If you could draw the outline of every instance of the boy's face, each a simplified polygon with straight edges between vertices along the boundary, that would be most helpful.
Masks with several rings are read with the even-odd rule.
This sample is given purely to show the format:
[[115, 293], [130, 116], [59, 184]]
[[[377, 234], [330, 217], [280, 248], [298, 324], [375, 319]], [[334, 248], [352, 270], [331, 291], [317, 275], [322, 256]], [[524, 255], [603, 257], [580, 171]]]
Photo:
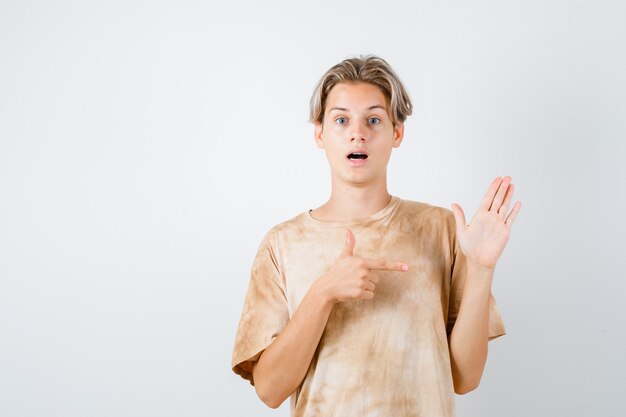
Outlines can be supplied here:
[[[404, 130], [403, 124], [399, 124], [394, 127], [389, 114], [389, 105], [379, 87], [368, 83], [339, 83], [333, 87], [327, 97], [323, 124], [315, 124], [315, 139], [318, 147], [325, 149], [330, 166], [333, 179], [360, 185], [374, 184], [379, 181], [386, 181], [386, 171], [392, 148], [397, 148], [402, 141]], [[356, 152], [367, 153], [367, 158], [351, 155]]]

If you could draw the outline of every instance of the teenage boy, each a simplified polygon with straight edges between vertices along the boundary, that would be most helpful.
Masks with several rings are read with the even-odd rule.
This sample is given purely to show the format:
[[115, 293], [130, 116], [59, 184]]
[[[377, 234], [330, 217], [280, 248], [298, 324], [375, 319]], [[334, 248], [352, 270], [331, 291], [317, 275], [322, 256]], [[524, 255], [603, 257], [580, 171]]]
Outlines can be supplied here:
[[413, 109], [407, 93], [391, 67], [382, 59], [373, 55], [345, 60], [329, 69], [318, 84], [311, 100], [311, 122], [315, 124], [314, 142], [327, 153], [333, 185], [328, 202], [273, 227], [264, 237], [255, 258], [233, 350], [232, 370], [250, 381], [263, 402], [274, 409], [291, 396], [291, 416], [451, 416], [455, 415], [454, 393], [464, 394], [478, 387], [486, 361], [488, 341], [505, 334], [505, 327], [491, 291], [494, 268], [508, 240], [510, 229], [522, 203], [518, 202], [507, 215], [514, 189], [510, 176], [494, 178], [469, 226], [460, 205], [454, 203], [451, 210], [390, 195], [387, 189], [387, 166], [392, 149], [400, 146], [404, 132], [403, 122]]

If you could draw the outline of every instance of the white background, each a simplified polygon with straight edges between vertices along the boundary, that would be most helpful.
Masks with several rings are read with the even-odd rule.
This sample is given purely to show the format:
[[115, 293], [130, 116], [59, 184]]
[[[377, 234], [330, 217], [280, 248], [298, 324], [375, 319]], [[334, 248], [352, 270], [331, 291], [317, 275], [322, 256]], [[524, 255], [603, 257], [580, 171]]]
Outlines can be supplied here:
[[471, 218], [492, 178], [511, 174], [523, 206], [496, 271], [493, 290], [509, 334], [490, 343], [489, 360], [479, 389], [457, 399], [458, 416], [623, 416], [623, 376], [626, 372], [623, 300], [626, 292], [624, 258], [625, 209], [626, 7], [622, 1], [520, 1], [452, 1], [254, 2], [225, 4], [208, 1], [108, 1], [0, 2], [0, 416], [288, 416], [288, 400], [276, 411], [261, 403], [250, 384], [230, 371], [232, 346], [253, 259], [261, 239], [270, 227], [327, 201], [330, 189], [329, 170], [323, 151], [316, 148], [307, 118], [310, 93], [325, 70], [343, 59], [368, 52], [380, 55], [396, 69], [413, 99], [415, 111], [406, 123], [405, 140], [393, 153], [389, 168], [389, 192], [404, 198], [447, 207], [457, 201]]

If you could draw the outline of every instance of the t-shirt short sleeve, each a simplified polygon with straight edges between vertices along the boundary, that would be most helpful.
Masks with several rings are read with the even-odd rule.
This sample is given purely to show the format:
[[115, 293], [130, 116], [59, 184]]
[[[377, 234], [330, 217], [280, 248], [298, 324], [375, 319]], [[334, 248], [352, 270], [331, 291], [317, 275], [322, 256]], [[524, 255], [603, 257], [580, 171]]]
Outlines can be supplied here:
[[[450, 334], [457, 318], [460, 307], [467, 270], [467, 260], [459, 246], [456, 236], [456, 231], [455, 226], [451, 228], [454, 234], [453, 238], [453, 261], [451, 277], [449, 305], [447, 327], [447, 333]], [[490, 293], [489, 308], [489, 322], [488, 339], [489, 341], [506, 334], [505, 326], [495, 299], [492, 293]]]
[[251, 269], [250, 279], [236, 335], [232, 356], [232, 370], [237, 374], [248, 380], [253, 386], [252, 367], [262, 353], [285, 327], [289, 319], [288, 305], [285, 290], [284, 280], [279, 269], [273, 241], [273, 234], [271, 230], [266, 235], [260, 245]]

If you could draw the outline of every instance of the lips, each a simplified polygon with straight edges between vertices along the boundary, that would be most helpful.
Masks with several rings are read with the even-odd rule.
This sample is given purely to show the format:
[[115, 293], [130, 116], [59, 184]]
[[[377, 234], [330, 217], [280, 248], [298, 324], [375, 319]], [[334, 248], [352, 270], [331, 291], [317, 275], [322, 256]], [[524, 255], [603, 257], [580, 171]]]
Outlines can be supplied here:
[[364, 160], [368, 158], [368, 155], [366, 151], [361, 149], [357, 149], [352, 151], [346, 156], [349, 160]]
[[359, 167], [365, 165], [367, 161], [368, 155], [366, 151], [362, 149], [357, 149], [352, 151], [345, 157], [348, 159], [348, 163], [353, 167]]

